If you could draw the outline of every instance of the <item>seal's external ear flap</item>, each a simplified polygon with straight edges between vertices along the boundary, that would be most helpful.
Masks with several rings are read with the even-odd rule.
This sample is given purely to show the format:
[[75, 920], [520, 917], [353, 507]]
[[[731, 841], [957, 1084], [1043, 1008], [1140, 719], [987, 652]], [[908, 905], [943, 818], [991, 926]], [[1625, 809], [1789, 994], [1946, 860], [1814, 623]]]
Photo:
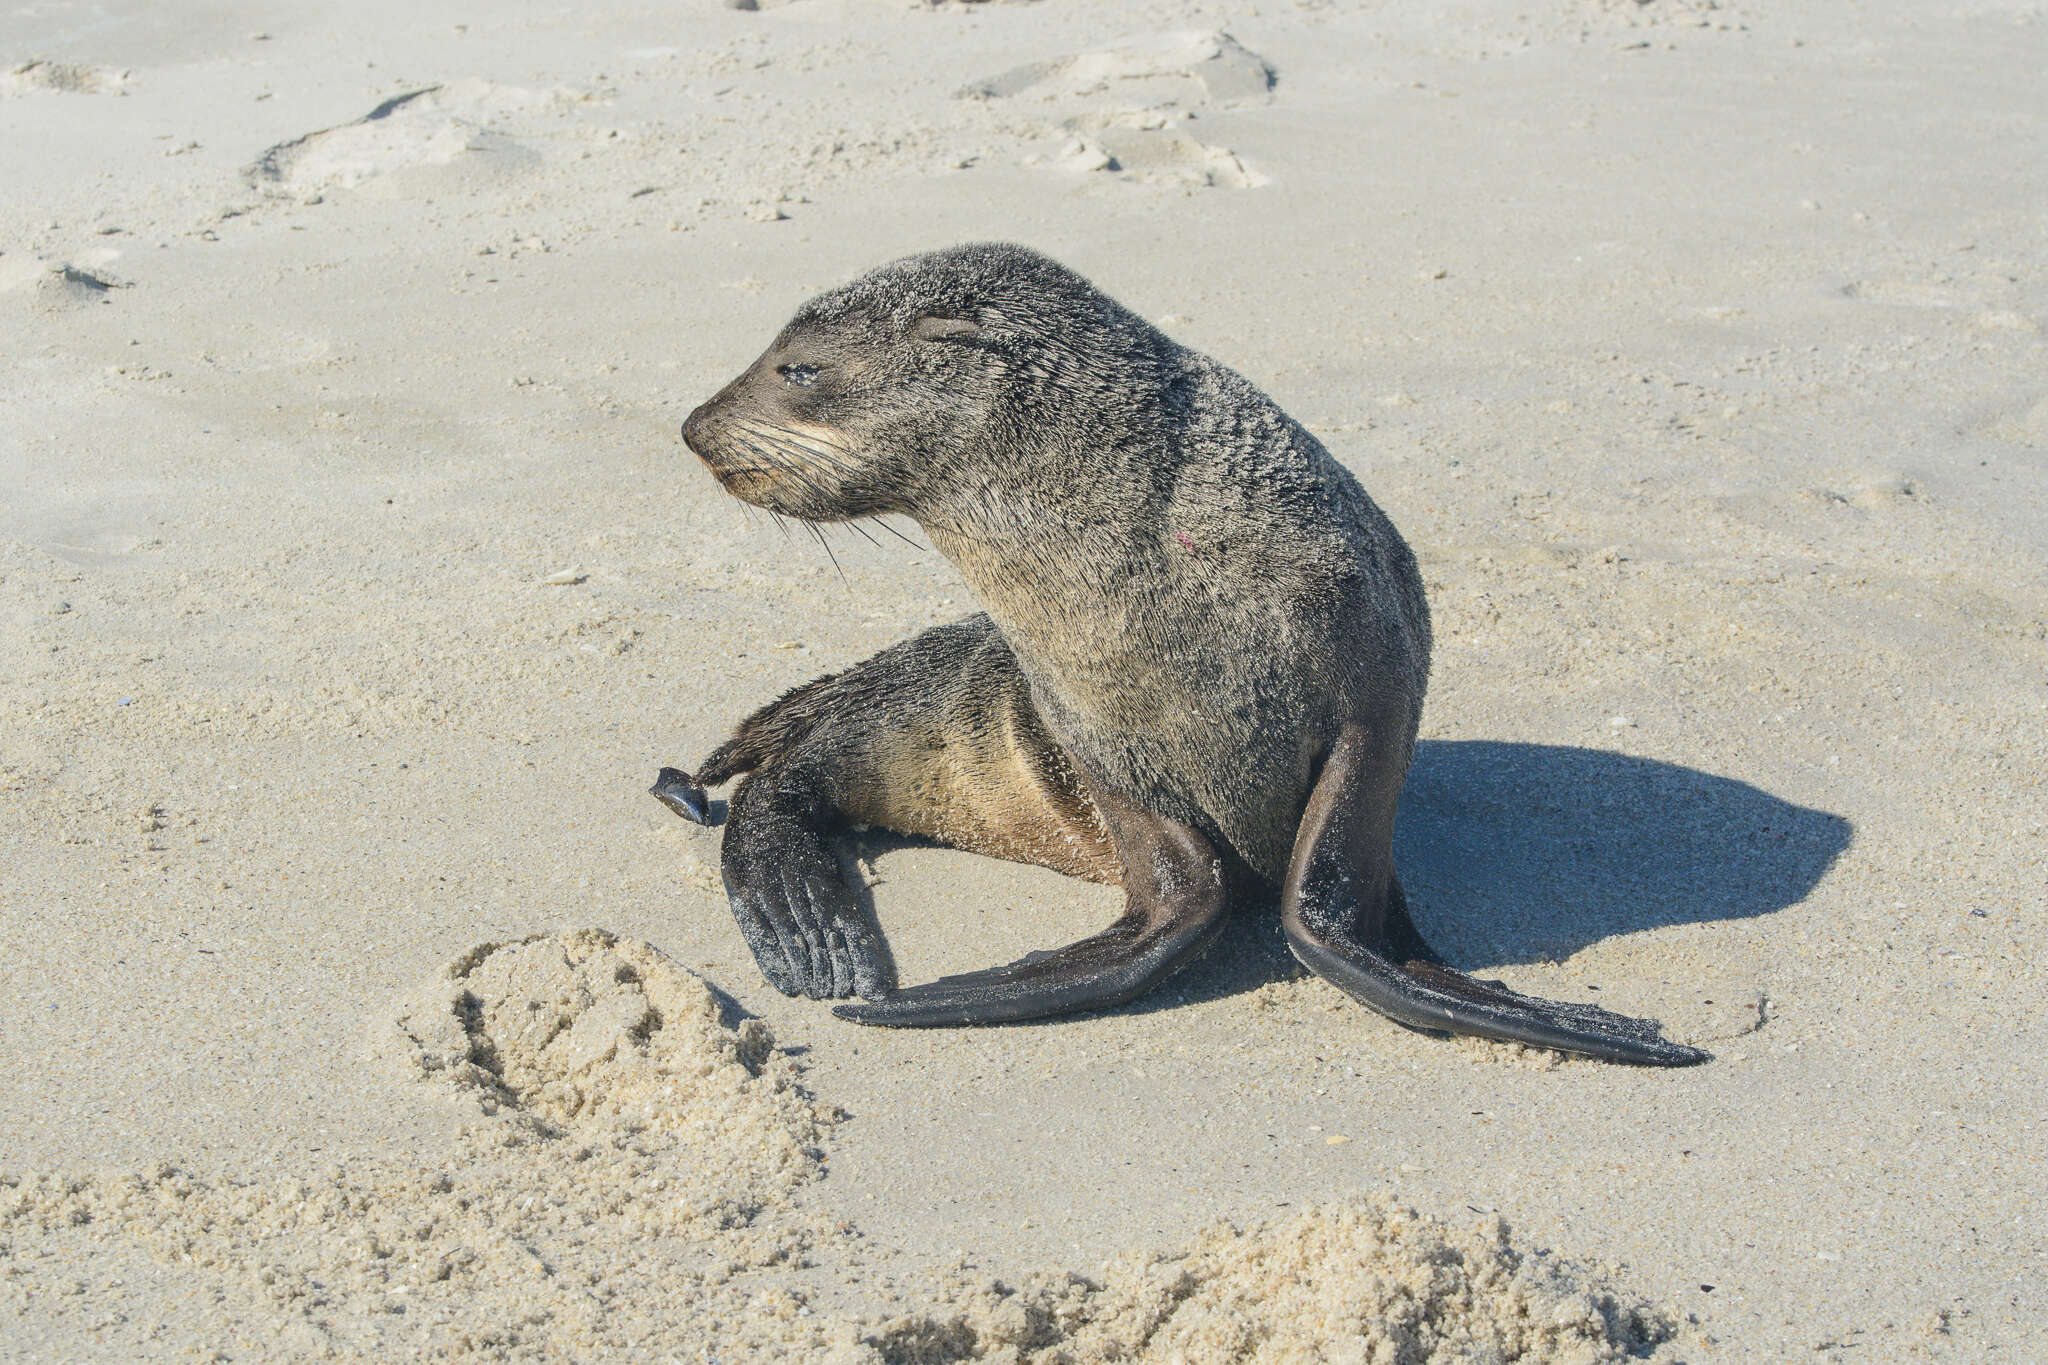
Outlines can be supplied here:
[[940, 342], [969, 340], [979, 334], [979, 327], [971, 320], [928, 315], [918, 319], [911, 327], [911, 335], [919, 340]]

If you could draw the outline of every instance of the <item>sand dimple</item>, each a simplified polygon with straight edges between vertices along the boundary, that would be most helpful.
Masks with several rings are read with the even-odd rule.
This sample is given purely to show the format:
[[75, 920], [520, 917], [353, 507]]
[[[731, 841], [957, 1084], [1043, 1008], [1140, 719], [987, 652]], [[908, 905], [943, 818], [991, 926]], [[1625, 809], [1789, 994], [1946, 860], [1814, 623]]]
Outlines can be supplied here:
[[1463, 1231], [1380, 1198], [1318, 1209], [1247, 1231], [1217, 1225], [1173, 1256], [1127, 1254], [1107, 1267], [1100, 1285], [1072, 1276], [1038, 1276], [1019, 1288], [957, 1279], [947, 1288], [953, 1307], [880, 1323], [847, 1358], [891, 1365], [936, 1365], [954, 1361], [1013, 1360], [1028, 1365], [1308, 1362], [1426, 1365], [1487, 1361], [1596, 1365], [1639, 1357], [1674, 1335], [1674, 1325], [1663, 1315], [1550, 1258], [1517, 1251], [1500, 1219]]
[[1988, 428], [1988, 434], [2002, 441], [2032, 449], [2048, 449], [2048, 398], [2044, 398], [2023, 409], [2007, 413]]
[[[714, 1315], [734, 1317], [760, 1296], [743, 1271], [798, 1260], [816, 1232], [792, 1207], [790, 1193], [820, 1170], [818, 1142], [831, 1119], [796, 1088], [791, 1067], [758, 1021], [726, 1028], [710, 989], [650, 947], [587, 931], [477, 948], [406, 999], [375, 1050], [423, 1086], [479, 1112], [452, 1155], [435, 1165], [362, 1158], [307, 1180], [236, 1181], [164, 1165], [129, 1175], [0, 1177], [0, 1294], [36, 1302], [42, 1314], [105, 1312], [101, 1289], [50, 1280], [38, 1271], [89, 1262], [77, 1239], [138, 1240], [164, 1267], [222, 1299], [211, 1333], [215, 1344], [285, 1340], [293, 1353], [371, 1360], [413, 1355], [494, 1360], [571, 1358], [599, 1351], [650, 1352]], [[787, 1314], [757, 1307], [731, 1329], [733, 1359], [764, 1358], [820, 1340], [792, 1300]]]
[[1080, 133], [1079, 145], [1107, 159], [1098, 163], [1073, 168], [1117, 170], [1146, 183], [1203, 187], [1250, 189], [1269, 183], [1269, 177], [1251, 167], [1228, 148], [1206, 144], [1177, 130], [1174, 119], [1158, 109], [1078, 116], [1066, 125]]

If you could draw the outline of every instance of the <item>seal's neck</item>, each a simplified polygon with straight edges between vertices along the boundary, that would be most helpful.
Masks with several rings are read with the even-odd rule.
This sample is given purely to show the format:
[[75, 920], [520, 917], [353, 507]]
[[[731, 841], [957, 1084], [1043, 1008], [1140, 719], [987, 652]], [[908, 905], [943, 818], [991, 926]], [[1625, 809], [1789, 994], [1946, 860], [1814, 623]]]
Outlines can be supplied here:
[[1174, 671], [1158, 626], [1178, 618], [1173, 601], [1187, 591], [1182, 564], [1159, 544], [1170, 492], [1153, 479], [1112, 478], [1106, 477], [1059, 485], [1019, 478], [981, 505], [956, 506], [951, 517], [920, 518], [933, 544], [953, 562], [1014, 651], [1055, 732], [1071, 742], [1077, 729], [1115, 733], [1145, 730], [1150, 711], [1163, 703], [1159, 679]]
[[1174, 543], [1173, 506], [1186, 488], [1228, 483], [1232, 473], [1202, 458], [1205, 446], [1180, 439], [1194, 387], [1184, 369], [1145, 385], [1065, 385], [1056, 399], [1017, 413], [1012, 428], [1021, 438], [1004, 451], [982, 447], [947, 465], [952, 474], [915, 515], [936, 547], [953, 562], [1011, 645], [1042, 700], [1063, 703], [1106, 724], [1127, 724], [1131, 706], [1157, 704], [1157, 676], [1170, 668], [1165, 630], [1200, 584], [1191, 581], [1190, 560]]
[[916, 516], [935, 546], [953, 562], [999, 622], [1022, 621], [1042, 604], [1064, 620], [1088, 616], [1087, 602], [1122, 596], [1134, 576], [1147, 577], [1158, 568], [1157, 539], [1177, 477], [1166, 450], [1041, 448], [1013, 461], [989, 461], [933, 508]]

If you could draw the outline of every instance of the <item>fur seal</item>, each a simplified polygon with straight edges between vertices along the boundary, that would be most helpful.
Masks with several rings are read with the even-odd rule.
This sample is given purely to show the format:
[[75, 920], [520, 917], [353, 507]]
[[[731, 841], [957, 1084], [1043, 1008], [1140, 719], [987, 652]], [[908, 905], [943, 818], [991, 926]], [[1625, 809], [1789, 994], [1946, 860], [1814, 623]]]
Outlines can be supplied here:
[[[1314, 437], [1242, 376], [1172, 340], [1056, 262], [1019, 245], [972, 244], [897, 260], [804, 304], [760, 359], [687, 418], [683, 439], [728, 492], [756, 506], [814, 522], [904, 514], [957, 566], [986, 611], [924, 632], [842, 672], [801, 685], [753, 714], [694, 773], [664, 768], [654, 793], [685, 819], [709, 820], [703, 788], [745, 777], [730, 798], [721, 869], [737, 921], [766, 977], [785, 994], [860, 999], [834, 1011], [859, 1023], [925, 1027], [1020, 1020], [1127, 1002], [1193, 961], [1215, 940], [1233, 898], [1277, 892], [1286, 937], [1300, 962], [1361, 1002], [1412, 1029], [1504, 1039], [1628, 1063], [1683, 1066], [1709, 1054], [1664, 1040], [1656, 1024], [1592, 1007], [1534, 999], [1452, 970], [1411, 923], [1391, 857], [1395, 806], [1413, 750], [1429, 670], [1430, 618], [1415, 558], [1384, 514]], [[841, 879], [832, 836], [859, 823], [1122, 885], [1127, 910], [1100, 935], [995, 968], [893, 990], [885, 950]]]

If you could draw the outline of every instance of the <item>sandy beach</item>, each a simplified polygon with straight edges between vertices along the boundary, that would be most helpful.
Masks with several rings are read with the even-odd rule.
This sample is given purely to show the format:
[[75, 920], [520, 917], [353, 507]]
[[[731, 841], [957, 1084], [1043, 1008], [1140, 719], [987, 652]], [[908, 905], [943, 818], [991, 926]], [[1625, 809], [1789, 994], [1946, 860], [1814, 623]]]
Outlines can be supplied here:
[[[2036, 3], [1648, 0], [916, 3], [870, 0], [550, 6], [49, 3], [0, 14], [0, 1361], [540, 1360], [917, 1362], [2036, 1361], [2048, 1358], [2048, 787], [2048, 11]], [[724, 906], [716, 832], [680, 823], [646, 793], [776, 693], [975, 607], [964, 582], [922, 539], [781, 527], [724, 494], [677, 432], [810, 295], [905, 253], [981, 238], [1030, 243], [1268, 391], [1362, 479], [1422, 561], [1438, 647], [1396, 850], [1419, 924], [1456, 965], [1530, 993], [1650, 1016], [1715, 1060], [1663, 1073], [1403, 1032], [1293, 965], [1269, 907], [1247, 906], [1202, 965], [1124, 1009], [1016, 1027], [932, 1032], [862, 1029], [766, 984]], [[866, 835], [848, 848], [907, 983], [1010, 959], [1099, 929], [1120, 895], [1040, 870]]]

